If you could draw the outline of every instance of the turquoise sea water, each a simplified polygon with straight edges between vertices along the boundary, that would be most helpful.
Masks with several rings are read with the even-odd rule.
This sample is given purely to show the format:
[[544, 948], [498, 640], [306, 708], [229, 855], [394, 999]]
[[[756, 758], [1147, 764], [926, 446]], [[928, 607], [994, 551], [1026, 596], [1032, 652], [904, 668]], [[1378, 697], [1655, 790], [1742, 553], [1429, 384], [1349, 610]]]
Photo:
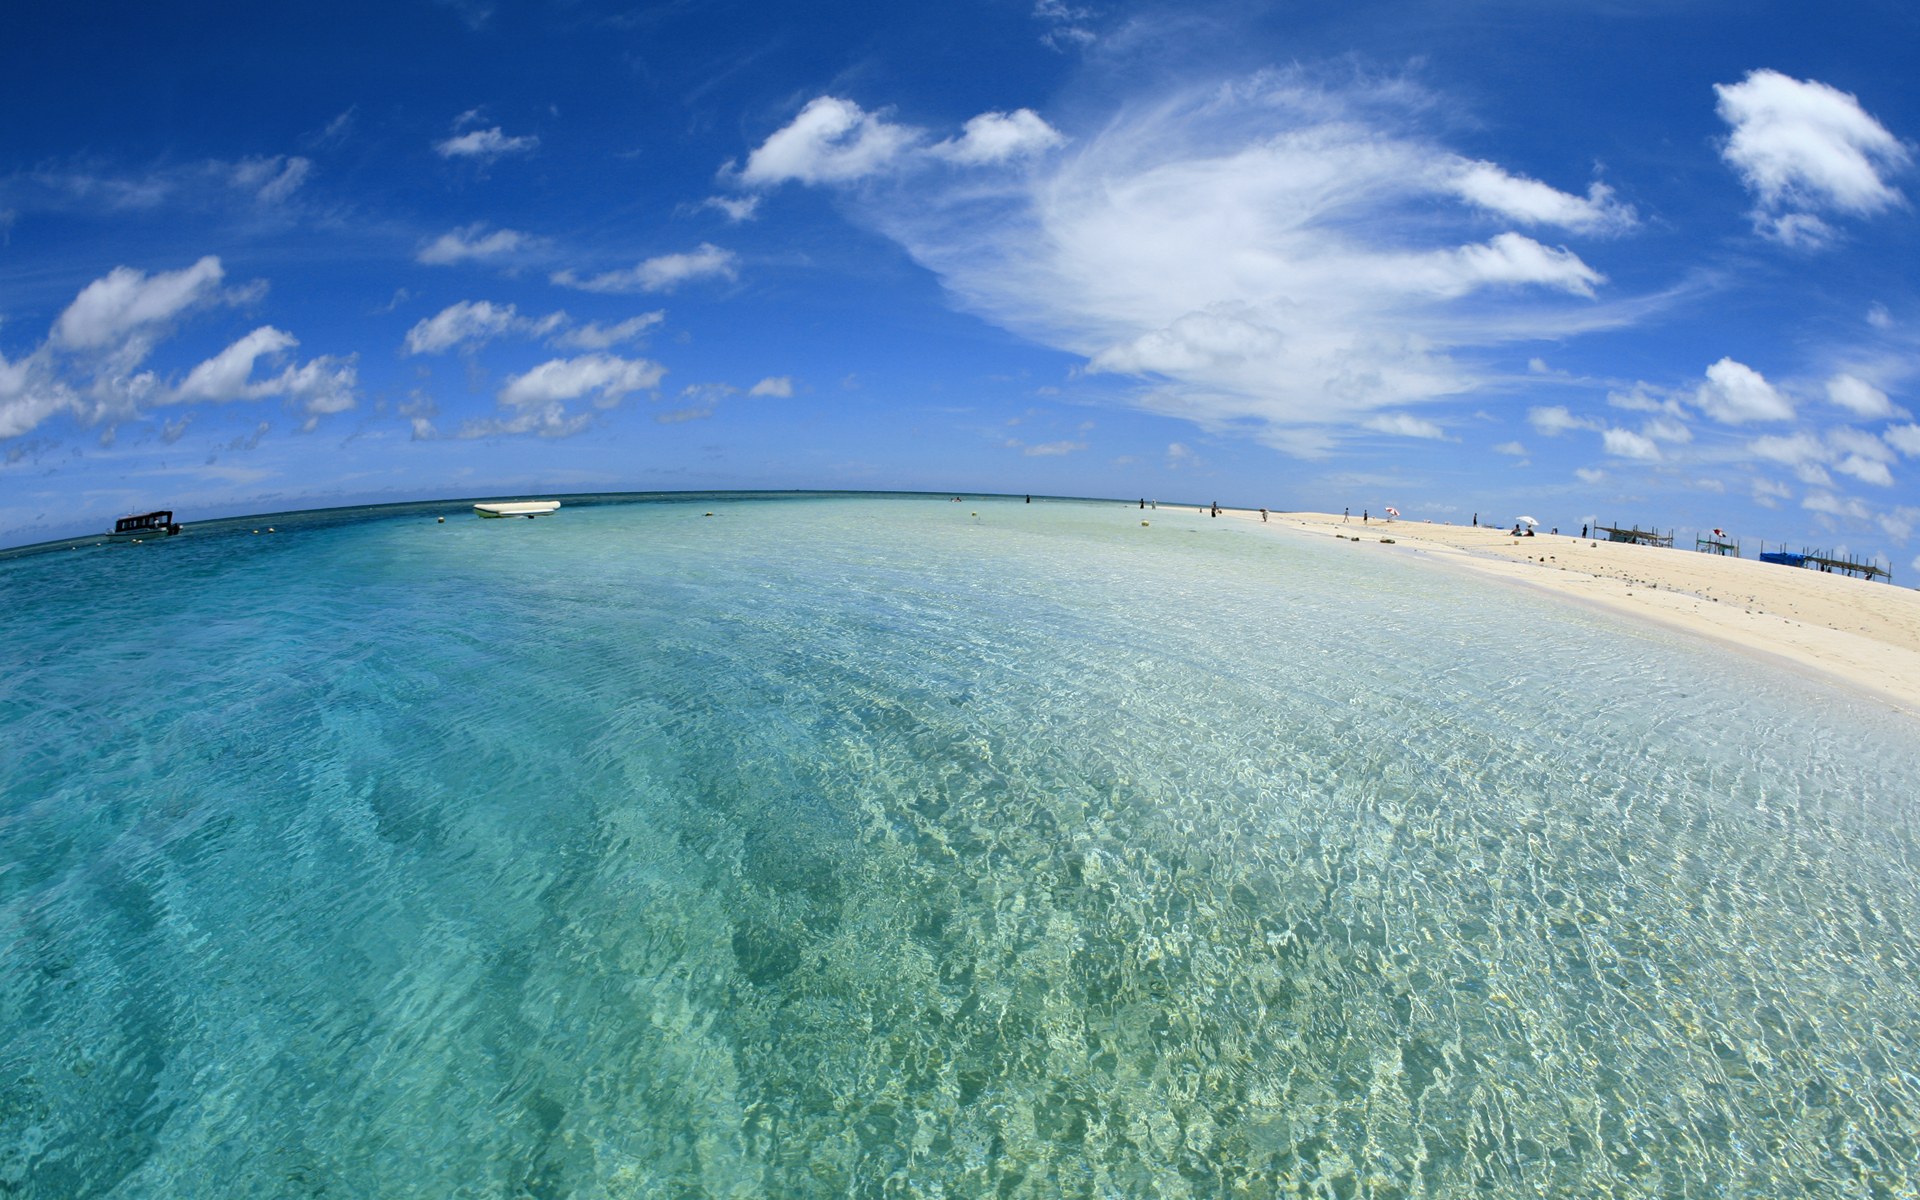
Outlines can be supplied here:
[[194, 529], [166, 543], [43, 553], [0, 562], [0, 1190], [23, 1197], [1900, 1196], [1920, 1187], [1920, 893], [1913, 808], [1920, 754], [1912, 722], [1726, 652], [1433, 567], [1391, 547], [1298, 537], [1163, 509], [993, 500], [697, 497], [495, 522], [433, 505]]

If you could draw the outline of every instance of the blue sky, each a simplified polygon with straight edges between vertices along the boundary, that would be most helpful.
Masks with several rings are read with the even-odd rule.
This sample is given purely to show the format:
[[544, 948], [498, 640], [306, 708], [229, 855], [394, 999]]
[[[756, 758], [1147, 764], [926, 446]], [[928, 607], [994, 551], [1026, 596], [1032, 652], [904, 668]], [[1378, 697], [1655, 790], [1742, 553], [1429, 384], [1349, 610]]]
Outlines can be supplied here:
[[1911, 5], [1527, 0], [1161, 5], [981, 0], [940, 5], [596, 4], [578, 0], [395, 0], [377, 5], [9, 5], [0, 28], [0, 546], [96, 530], [123, 512], [170, 506], [183, 518], [421, 497], [700, 488], [879, 488], [1161, 497], [1288, 509], [1385, 508], [1436, 520], [1640, 523], [1879, 556], [1907, 584], [1920, 575], [1920, 230], [1916, 212], [1920, 21]]

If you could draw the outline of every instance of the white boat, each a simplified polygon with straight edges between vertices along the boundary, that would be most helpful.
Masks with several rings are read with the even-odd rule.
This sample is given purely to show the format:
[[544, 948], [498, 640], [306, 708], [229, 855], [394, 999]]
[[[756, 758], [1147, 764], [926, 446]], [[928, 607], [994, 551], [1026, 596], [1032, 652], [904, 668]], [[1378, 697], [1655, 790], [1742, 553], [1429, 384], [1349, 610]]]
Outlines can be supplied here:
[[529, 518], [552, 513], [562, 506], [558, 500], [542, 500], [540, 501], [492, 502], [475, 503], [474, 509], [481, 518], [499, 518], [523, 516]]

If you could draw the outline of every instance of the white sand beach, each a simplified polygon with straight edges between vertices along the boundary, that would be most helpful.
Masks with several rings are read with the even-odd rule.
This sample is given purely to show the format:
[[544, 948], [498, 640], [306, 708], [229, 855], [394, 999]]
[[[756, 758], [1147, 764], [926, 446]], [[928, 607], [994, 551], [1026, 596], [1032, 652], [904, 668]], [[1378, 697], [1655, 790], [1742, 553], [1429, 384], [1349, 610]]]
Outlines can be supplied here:
[[[1679, 549], [1657, 548], [1543, 532], [1526, 539], [1505, 530], [1400, 519], [1363, 521], [1356, 515], [1297, 513], [1271, 513], [1266, 528], [1314, 536], [1360, 537], [1356, 551], [1420, 555], [1654, 621], [1850, 684], [1913, 716], [1920, 716], [1920, 592], [1906, 586]], [[1260, 524], [1258, 511], [1222, 510], [1223, 514]]]

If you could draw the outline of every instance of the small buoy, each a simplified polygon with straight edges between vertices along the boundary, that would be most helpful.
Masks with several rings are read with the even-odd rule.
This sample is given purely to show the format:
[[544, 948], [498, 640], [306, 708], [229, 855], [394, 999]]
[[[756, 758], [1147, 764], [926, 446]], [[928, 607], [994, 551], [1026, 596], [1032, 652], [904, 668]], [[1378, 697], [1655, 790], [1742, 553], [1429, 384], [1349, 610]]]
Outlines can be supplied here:
[[704, 513], [704, 517], [711, 517], [714, 515], [711, 511]]
[[969, 516], [977, 517], [979, 513], [975, 512], [971, 512]]
[[1140, 522], [1142, 527], [1149, 527], [1150, 523], [1144, 520]]
[[275, 527], [269, 527], [268, 532], [271, 533], [275, 532]]
[[437, 518], [437, 523], [444, 524], [445, 520], [444, 516]]
[[260, 531], [257, 529], [252, 530], [252, 534], [257, 535]]

